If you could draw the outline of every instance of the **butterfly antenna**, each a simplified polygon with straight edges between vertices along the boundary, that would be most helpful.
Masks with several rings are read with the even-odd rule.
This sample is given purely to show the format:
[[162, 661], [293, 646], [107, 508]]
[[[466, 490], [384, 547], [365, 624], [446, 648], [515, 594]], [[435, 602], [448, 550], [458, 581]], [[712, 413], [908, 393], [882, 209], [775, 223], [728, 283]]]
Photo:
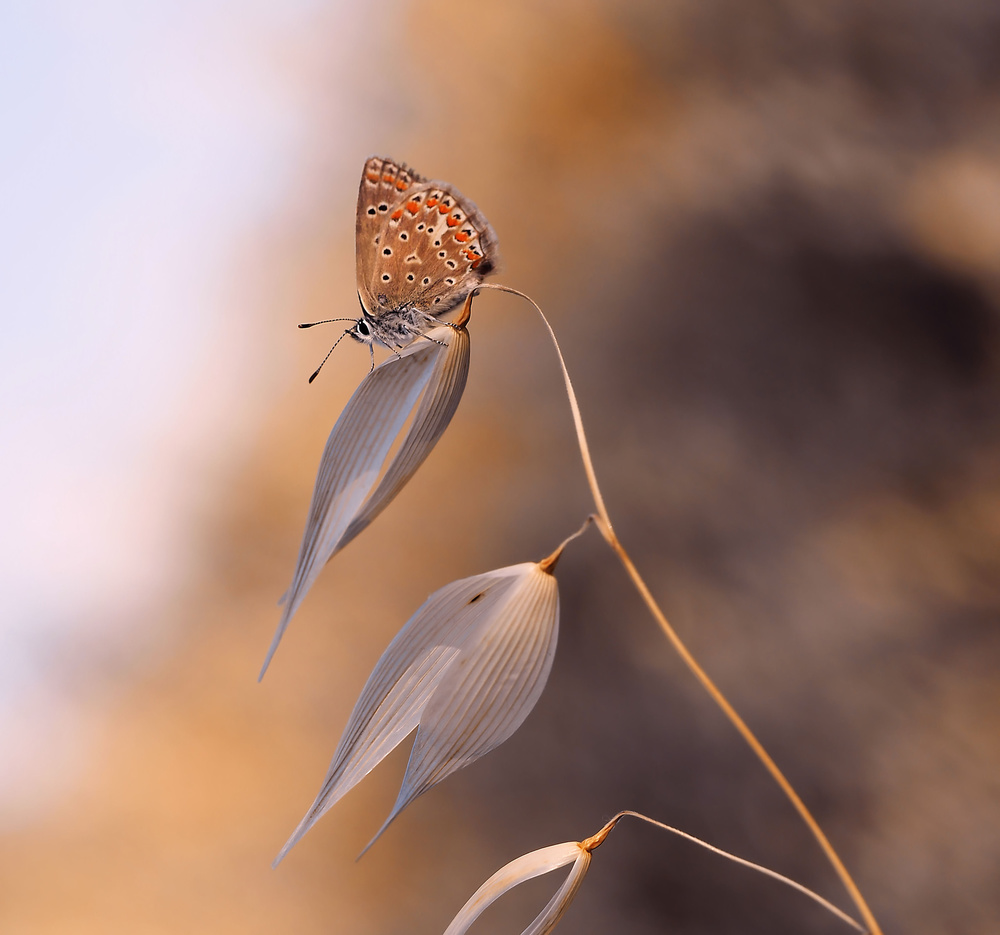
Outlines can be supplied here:
[[[315, 379], [326, 362], [329, 358], [333, 351], [343, 338], [350, 333], [350, 329], [348, 329], [340, 336], [328, 352], [319, 366], [309, 378], [308, 382], [311, 384]], [[353, 319], [338, 319], [341, 320], [349, 320], [353, 321]]]
[[302, 329], [310, 328], [314, 326], [332, 322], [351, 321], [357, 321], [356, 319], [350, 318], [337, 318], [335, 319], [331, 319], [306, 323], [301, 323], [297, 326]]

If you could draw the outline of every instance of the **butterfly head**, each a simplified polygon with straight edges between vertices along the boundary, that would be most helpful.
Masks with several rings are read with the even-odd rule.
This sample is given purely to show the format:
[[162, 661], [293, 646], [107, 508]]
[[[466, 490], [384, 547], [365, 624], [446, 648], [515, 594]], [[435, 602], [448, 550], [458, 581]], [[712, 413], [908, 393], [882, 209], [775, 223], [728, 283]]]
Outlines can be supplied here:
[[355, 322], [354, 326], [345, 333], [355, 340], [365, 344], [371, 344], [375, 338], [374, 332], [366, 317], [364, 316]]
[[382, 294], [377, 295], [378, 307], [371, 312], [367, 307], [359, 291], [358, 296], [360, 308], [362, 314], [360, 318], [356, 320], [354, 326], [344, 333], [359, 342], [370, 345], [377, 341], [384, 343], [380, 323], [380, 318], [384, 317], [387, 311], [388, 300], [386, 295]]

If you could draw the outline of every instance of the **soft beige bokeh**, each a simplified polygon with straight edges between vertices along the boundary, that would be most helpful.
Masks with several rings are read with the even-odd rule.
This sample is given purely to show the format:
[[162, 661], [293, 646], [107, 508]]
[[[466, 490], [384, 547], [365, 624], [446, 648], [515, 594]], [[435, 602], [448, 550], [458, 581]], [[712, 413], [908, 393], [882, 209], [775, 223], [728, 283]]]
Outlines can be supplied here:
[[[359, 54], [356, 94], [371, 132], [347, 143], [324, 117], [338, 89], [305, 75], [302, 94], [315, 96], [315, 151], [384, 152], [455, 184], [486, 212], [501, 239], [504, 282], [534, 294], [562, 336], [616, 528], [678, 628], [810, 803], [888, 931], [990, 933], [998, 914], [997, 626], [1000, 541], [996, 267], [995, 151], [996, 69], [977, 35], [997, 27], [985, 6], [830, 3], [433, 3], [370, 8], [380, 24]], [[395, 754], [320, 822], [275, 872], [268, 863], [313, 799], [357, 693], [388, 640], [430, 591], [455, 578], [546, 555], [590, 510], [553, 354], [529, 310], [510, 297], [484, 294], [474, 309], [470, 385], [451, 429], [398, 501], [329, 566], [293, 622], [262, 686], [254, 683], [291, 572], [317, 461], [329, 427], [368, 363], [364, 349], [342, 346], [313, 387], [304, 384], [330, 336], [307, 331], [242, 468], [223, 481], [193, 543], [199, 570], [154, 616], [169, 621], [170, 641], [153, 657], [125, 663], [80, 699], [101, 725], [87, 773], [39, 819], [0, 840], [0, 930], [18, 933], [434, 932], [501, 863], [553, 840], [579, 839], [617, 809], [632, 807], [790, 875], [848, 906], [815, 846], [750, 755], [671, 654], [596, 538], [571, 545], [561, 562], [562, 628], [553, 678], [536, 711], [510, 742], [413, 804], [360, 864], [352, 860], [390, 809], [405, 761]], [[816, 908], [648, 829], [621, 829], [563, 923], [565, 932], [839, 932]], [[319, 173], [306, 173], [287, 217], [258, 238], [248, 260], [273, 278], [273, 301], [253, 319], [276, 329], [354, 310], [351, 177], [335, 195]], [[547, 897], [527, 889], [482, 920], [483, 931], [519, 931]]]

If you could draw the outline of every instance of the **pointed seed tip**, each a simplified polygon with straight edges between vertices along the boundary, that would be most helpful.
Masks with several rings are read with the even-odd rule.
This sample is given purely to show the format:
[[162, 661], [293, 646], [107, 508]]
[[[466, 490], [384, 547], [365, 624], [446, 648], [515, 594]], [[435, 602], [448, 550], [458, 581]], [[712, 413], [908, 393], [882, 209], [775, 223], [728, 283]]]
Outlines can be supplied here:
[[562, 552], [569, 543], [583, 534], [595, 520], [595, 514], [590, 514], [578, 530], [569, 536], [555, 549], [553, 553], [538, 563], [540, 570], [553, 575], [555, 566], [561, 556]]
[[460, 314], [458, 318], [454, 323], [455, 328], [463, 328], [469, 321], [471, 317], [471, 311], [473, 298], [478, 294], [478, 290], [473, 290], [467, 297], [464, 303]]
[[562, 547], [561, 547], [544, 559], [538, 562], [538, 568], [543, 572], [550, 575], [554, 575], [555, 568], [562, 553]]
[[608, 821], [603, 828], [593, 835], [580, 842], [580, 847], [587, 852], [591, 852], [602, 844], [626, 812], [621, 812]]
[[355, 863], [359, 862], [380, 838], [394, 818], [395, 814], [388, 818], [381, 828], [355, 857]]
[[270, 664], [273, 659], [277, 647], [277, 643], [270, 647], [268, 652], [262, 665], [257, 679], [258, 683], [262, 680], [269, 668]]

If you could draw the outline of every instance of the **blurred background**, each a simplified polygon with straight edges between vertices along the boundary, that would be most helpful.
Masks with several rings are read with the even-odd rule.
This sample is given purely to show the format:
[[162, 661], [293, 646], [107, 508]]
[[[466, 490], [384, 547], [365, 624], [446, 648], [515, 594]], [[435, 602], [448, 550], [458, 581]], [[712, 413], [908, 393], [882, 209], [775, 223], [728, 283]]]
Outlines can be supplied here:
[[[553, 352], [528, 306], [496, 293], [476, 301], [470, 386], [449, 432], [399, 500], [328, 568], [297, 615], [263, 684], [255, 682], [293, 566], [319, 456], [335, 417], [369, 365], [366, 348], [342, 344], [315, 385], [305, 383], [336, 332], [296, 332], [297, 321], [355, 314], [353, 211], [363, 158], [385, 153], [458, 187], [478, 203], [500, 235], [503, 282], [533, 294], [552, 318], [576, 381], [598, 469], [618, 532], [677, 628], [811, 806], [888, 932], [995, 933], [1000, 899], [1000, 652], [1000, 7], [996, 3], [806, 0], [513, 0], [500, 4], [283, 0], [75, 4], [7, 3], [0, 12], [0, 246], [3, 615], [0, 627], [0, 930], [6, 933], [436, 933], [497, 866], [533, 848], [590, 835], [618, 808], [637, 809], [794, 877], [851, 908], [816, 845], [752, 755], [673, 655], [595, 533], [574, 544], [559, 565], [563, 621], [554, 671], [538, 707], [510, 742], [416, 802], [359, 864], [353, 859], [390, 810], [405, 762], [406, 744], [322, 820], [275, 872], [268, 865], [313, 799], [358, 691], [389, 639], [429, 592], [455, 578], [546, 555], [590, 510]], [[646, 826], [622, 824], [602, 849], [560, 932], [837, 933], [847, 929], [795, 894]], [[519, 932], [557, 885], [543, 878], [490, 909], [482, 932]]]

